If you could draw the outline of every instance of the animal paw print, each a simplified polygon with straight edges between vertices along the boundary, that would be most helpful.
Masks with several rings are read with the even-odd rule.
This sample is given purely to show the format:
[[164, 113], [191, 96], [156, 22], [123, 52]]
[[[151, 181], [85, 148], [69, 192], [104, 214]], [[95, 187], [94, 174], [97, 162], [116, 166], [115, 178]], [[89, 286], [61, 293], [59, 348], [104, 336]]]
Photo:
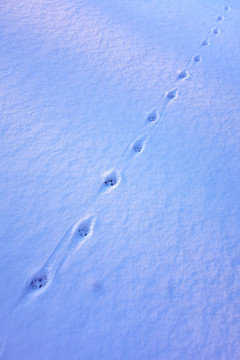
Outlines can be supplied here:
[[202, 42], [202, 46], [205, 47], [209, 46], [210, 45], [210, 41], [207, 39], [206, 39]]
[[78, 231], [80, 237], [84, 237], [88, 235], [88, 233], [89, 233], [87, 228], [83, 227], [84, 228], [80, 228]]
[[181, 71], [178, 75], [177, 80], [183, 80], [189, 77], [190, 76], [188, 71], [186, 70]]
[[120, 178], [117, 172], [113, 171], [107, 175], [103, 181], [101, 188], [101, 192], [111, 191], [113, 189], [119, 184], [120, 180]]
[[147, 136], [145, 135], [141, 137], [136, 140], [132, 145], [132, 152], [135, 153], [142, 153], [140, 152], [144, 151], [147, 139]]
[[79, 236], [83, 238], [83, 237], [87, 237], [91, 233], [94, 223], [93, 218], [89, 218], [85, 220], [78, 226], [77, 232]]
[[41, 275], [43, 276], [37, 276], [33, 278], [30, 282], [29, 287], [30, 290], [34, 290], [34, 291], [45, 287], [47, 284], [48, 280], [46, 275]]
[[158, 119], [158, 111], [154, 110], [148, 115], [147, 120], [149, 122], [156, 122]]
[[214, 30], [213, 28], [213, 32], [215, 35], [219, 35], [220, 33], [220, 29], [219, 28], [215, 28]]
[[195, 55], [193, 59], [195, 63], [198, 63], [202, 61], [202, 59], [201, 55], [197, 54], [199, 55]]
[[223, 21], [224, 19], [225, 18], [221, 15], [218, 15], [217, 17], [217, 21]]
[[167, 92], [165, 96], [168, 102], [169, 102], [177, 98], [178, 96], [179, 91], [176, 87], [175, 89], [173, 89]]
[[71, 241], [69, 245], [69, 252], [70, 254], [76, 252], [82, 245], [85, 241], [85, 239], [87, 239], [91, 236], [92, 236], [96, 218], [93, 216], [89, 217], [84, 219], [85, 220], [80, 220], [79, 222], [75, 224], [74, 228], [74, 232]]
[[141, 144], [136, 144], [133, 146], [133, 150], [138, 153], [140, 153], [142, 151], [142, 147]]
[[230, 7], [226, 5], [225, 7], [224, 5], [224, 10], [226, 11], [230, 11], [232, 9]]
[[110, 177], [112, 178], [107, 178], [104, 182], [105, 186], [109, 187], [114, 186], [117, 184], [117, 180], [113, 177], [114, 178]]

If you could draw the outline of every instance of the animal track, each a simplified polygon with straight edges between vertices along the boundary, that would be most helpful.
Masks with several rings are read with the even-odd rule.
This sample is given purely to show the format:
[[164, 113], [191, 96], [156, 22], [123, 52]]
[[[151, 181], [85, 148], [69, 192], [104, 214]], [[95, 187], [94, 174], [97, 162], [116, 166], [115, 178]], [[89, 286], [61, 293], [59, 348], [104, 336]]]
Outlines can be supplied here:
[[[37, 273], [26, 283], [23, 295], [23, 298], [28, 298], [28, 296], [32, 294], [41, 293], [43, 289], [47, 287], [55, 277], [57, 272], [61, 267], [65, 260], [84, 242], [83, 239], [91, 236], [95, 222], [94, 216], [81, 221], [69, 229], [45, 264], [38, 273]], [[121, 178], [118, 172], [113, 171], [105, 175], [99, 192], [108, 192], [115, 188], [120, 182]], [[133, 142], [130, 149], [128, 145], [127, 149], [132, 151], [132, 153], [141, 153], [144, 149], [149, 136], [144, 135]], [[177, 98], [179, 93], [178, 87], [171, 90], [165, 93], [165, 98], [168, 103]], [[159, 118], [159, 112], [157, 110], [153, 110], [147, 117], [147, 121], [151, 123], [156, 122]], [[190, 76], [189, 72], [185, 69], [177, 75], [177, 80], [184, 80]], [[198, 63], [202, 61], [202, 56], [198, 54], [193, 57], [193, 62]], [[206, 47], [210, 45], [210, 40], [207, 38], [201, 42], [201, 46]], [[220, 29], [215, 27], [212, 31], [216, 36], [220, 33]], [[225, 16], [219, 15], [217, 17], [217, 22], [223, 21]], [[228, 5], [222, 8], [226, 11], [230, 11], [231, 9]], [[21, 302], [19, 302], [15, 308], [18, 307]], [[161, 117], [163, 112], [160, 113]], [[167, 106], [166, 103], [164, 109]]]
[[206, 39], [202, 42], [202, 46], [206, 47], [210, 45], [210, 41], [207, 39]]
[[146, 145], [147, 137], [145, 136], [143, 136], [141, 137], [135, 141], [132, 145], [132, 152], [135, 153], [139, 153], [143, 151], [144, 151], [145, 145]]
[[158, 120], [158, 111], [154, 110], [148, 115], [147, 120], [149, 122], [154, 122]]
[[223, 21], [224, 19], [225, 18], [221, 15], [218, 15], [217, 20], [218, 21]]
[[80, 237], [84, 237], [88, 235], [88, 229], [86, 228], [81, 228], [78, 230], [79, 234]]
[[178, 96], [178, 94], [179, 92], [177, 88], [173, 89], [167, 92], [165, 96], [166, 96], [166, 98], [169, 102], [177, 98]]
[[202, 58], [201, 55], [195, 55], [193, 59], [194, 61], [194, 62], [198, 63], [201, 62]]
[[190, 76], [188, 71], [186, 70], [184, 70], [178, 74], [177, 80], [183, 80], [189, 77]]
[[219, 35], [220, 33], [220, 29], [219, 28], [215, 28], [213, 31], [213, 32], [215, 35]]
[[68, 248], [68, 253], [66, 256], [66, 260], [68, 256], [69, 256], [74, 252], [83, 244], [84, 240], [92, 235], [93, 229], [95, 222], [95, 217], [91, 216], [91, 217], [85, 219], [75, 225], [73, 231], [74, 231], [72, 237], [70, 244]]
[[47, 286], [48, 280], [48, 275], [44, 272], [45, 273], [35, 275], [30, 281], [28, 286], [28, 290], [32, 291], [36, 291], [42, 289]]
[[93, 223], [92, 222], [92, 218], [88, 219], [87, 219], [82, 222], [78, 227], [78, 228], [77, 232], [79, 237], [82, 238], [87, 236], [90, 235], [91, 231], [92, 231], [92, 227]]
[[101, 192], [111, 191], [111, 190], [117, 186], [120, 181], [120, 178], [118, 174], [114, 171], [107, 175], [103, 181], [101, 188]]
[[224, 10], [226, 11], [230, 11], [232, 9], [228, 6], [224, 6]]
[[105, 186], [109, 187], [114, 186], [117, 184], [117, 179], [114, 177], [109, 177], [111, 178], [107, 178], [104, 182]]
[[142, 145], [140, 144], [136, 144], [133, 146], [133, 150], [136, 152], [141, 152], [142, 150]]

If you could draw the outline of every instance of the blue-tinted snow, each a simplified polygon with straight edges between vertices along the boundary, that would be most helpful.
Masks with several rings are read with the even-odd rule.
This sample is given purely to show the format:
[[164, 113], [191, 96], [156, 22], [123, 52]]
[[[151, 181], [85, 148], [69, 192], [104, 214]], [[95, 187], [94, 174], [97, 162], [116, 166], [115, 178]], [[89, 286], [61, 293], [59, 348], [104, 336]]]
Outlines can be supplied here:
[[[83, 0], [76, 2], [23, 0], [0, 4], [1, 44], [1, 167], [0, 190], [1, 230], [0, 287], [0, 344], [3, 360], [71, 359], [94, 360], [145, 360], [240, 359], [239, 276], [239, 182], [239, 110], [240, 77], [239, 26], [240, 7], [237, 1], [143, 0], [136, 2]], [[134, 154], [133, 145], [143, 139], [143, 151]], [[177, 97], [169, 100], [165, 95], [177, 88]], [[180, 80], [176, 77], [185, 70], [189, 76]], [[146, 121], [156, 111], [156, 121]], [[200, 46], [207, 39], [210, 46]], [[220, 28], [220, 33], [216, 36], [214, 28]]]

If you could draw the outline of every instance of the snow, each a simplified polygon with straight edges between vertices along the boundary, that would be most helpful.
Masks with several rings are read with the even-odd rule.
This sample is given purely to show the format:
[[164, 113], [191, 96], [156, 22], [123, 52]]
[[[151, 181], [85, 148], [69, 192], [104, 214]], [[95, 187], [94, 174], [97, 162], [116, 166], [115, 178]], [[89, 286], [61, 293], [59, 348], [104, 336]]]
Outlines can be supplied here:
[[0, 276], [0, 355], [3, 360], [77, 359], [88, 360], [145, 360], [240, 359], [239, 269], [240, 231], [239, 221], [240, 175], [239, 106], [240, 82], [239, 22], [240, 5], [236, 0], [222, 1], [172, 0], [109, 1], [83, 0], [76, 2], [34, 0], [14, 1], [0, 3], [1, 49], [1, 150], [0, 205], [1, 213]]

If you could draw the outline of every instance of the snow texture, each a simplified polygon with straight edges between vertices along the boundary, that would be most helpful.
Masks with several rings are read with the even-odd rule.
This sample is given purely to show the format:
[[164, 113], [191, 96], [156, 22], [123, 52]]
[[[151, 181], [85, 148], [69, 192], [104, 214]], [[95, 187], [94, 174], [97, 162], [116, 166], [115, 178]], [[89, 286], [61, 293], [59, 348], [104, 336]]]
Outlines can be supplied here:
[[1, 123], [0, 232], [0, 359], [5, 360], [160, 360], [238, 360], [240, 356], [240, 221], [240, 143], [239, 139], [240, 51], [240, 3], [236, 0], [167, 0], [111, 1], [81, 0], [73, 2], [46, 0], [13, 0], [0, 3], [1, 45], [0, 69], [1, 77]]

